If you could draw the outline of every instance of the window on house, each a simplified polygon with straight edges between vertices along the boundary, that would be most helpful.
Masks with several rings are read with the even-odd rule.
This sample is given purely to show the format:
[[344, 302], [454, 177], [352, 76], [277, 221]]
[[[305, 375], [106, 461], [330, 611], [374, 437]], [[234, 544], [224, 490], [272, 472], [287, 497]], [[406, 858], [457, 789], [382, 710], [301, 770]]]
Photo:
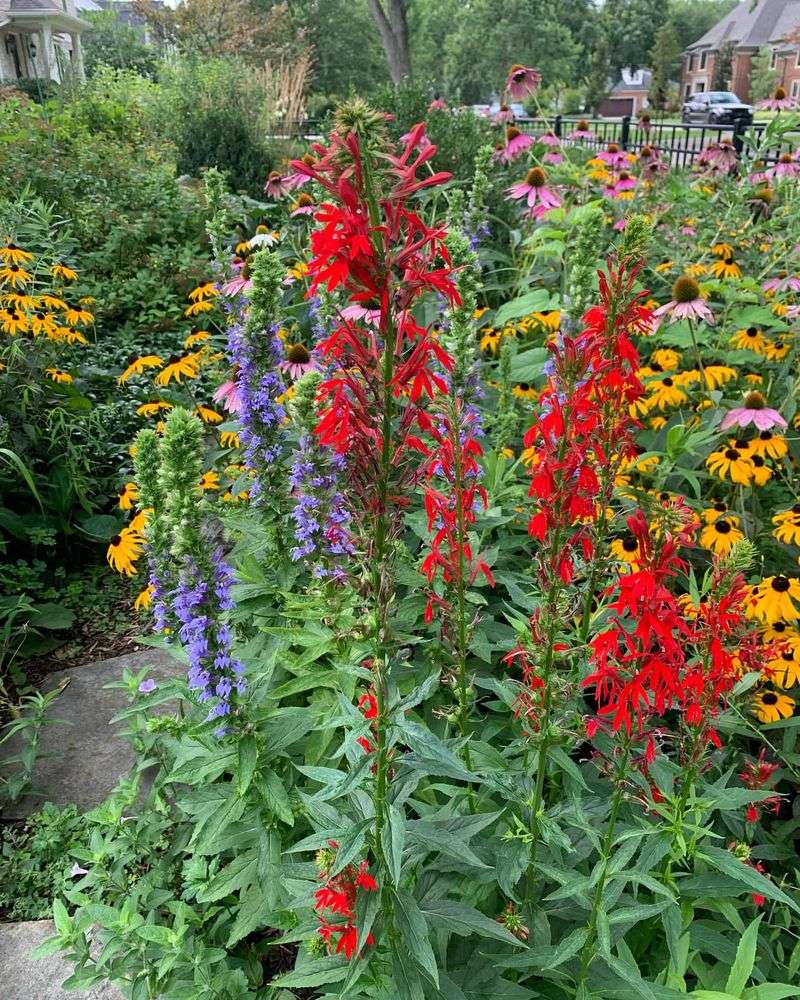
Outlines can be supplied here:
[[688, 66], [688, 71], [693, 72], [695, 68], [695, 55], [691, 54], [689, 57]]
[[685, 88], [685, 99], [689, 99], [691, 95], [691, 85], [687, 84]]
[[704, 92], [705, 88], [705, 83], [703, 82], [698, 82], [695, 86], [695, 91], [696, 93], [700, 93]]
[[800, 47], [799, 46], [796, 56], [795, 68], [800, 68]]
[[800, 79], [796, 79], [792, 81], [790, 95], [792, 99], [797, 99], [800, 95]]
[[770, 68], [775, 69], [777, 62], [777, 49], [772, 49], [771, 55]]
[[699, 68], [702, 70], [706, 68], [707, 58], [707, 52], [703, 51], [700, 55], [700, 64]]

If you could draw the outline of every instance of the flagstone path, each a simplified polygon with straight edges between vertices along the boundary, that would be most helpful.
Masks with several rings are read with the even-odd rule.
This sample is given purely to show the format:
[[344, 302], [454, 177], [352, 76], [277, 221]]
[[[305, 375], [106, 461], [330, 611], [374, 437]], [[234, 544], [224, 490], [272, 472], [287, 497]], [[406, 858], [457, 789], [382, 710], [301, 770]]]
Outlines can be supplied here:
[[[110, 720], [128, 705], [127, 692], [121, 689], [106, 690], [103, 685], [121, 679], [125, 669], [136, 672], [148, 667], [146, 676], [159, 683], [185, 671], [183, 664], [160, 650], [146, 649], [49, 675], [46, 690], [56, 688], [68, 681], [48, 712], [49, 718], [61, 721], [45, 726], [41, 733], [34, 783], [41, 793], [6, 809], [5, 818], [22, 818], [46, 801], [58, 804], [75, 803], [82, 811], [94, 808], [112, 791], [119, 779], [127, 774], [133, 762], [133, 753], [128, 743], [119, 734], [126, 724], [110, 725]], [[34, 948], [54, 933], [51, 920], [0, 924], [0, 1000], [122, 1000], [122, 995], [114, 986], [102, 985], [88, 992], [65, 992], [60, 985], [73, 971], [60, 954], [36, 960], [29, 957]], [[13, 746], [8, 748], [9, 755], [15, 751]]]

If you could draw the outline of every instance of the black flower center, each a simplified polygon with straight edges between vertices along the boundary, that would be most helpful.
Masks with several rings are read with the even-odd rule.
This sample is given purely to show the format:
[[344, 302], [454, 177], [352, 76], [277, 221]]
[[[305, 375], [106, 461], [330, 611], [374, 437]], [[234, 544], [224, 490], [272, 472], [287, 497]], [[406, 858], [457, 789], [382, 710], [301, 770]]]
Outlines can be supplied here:
[[790, 581], [784, 575], [779, 575], [772, 578], [771, 585], [772, 589], [780, 593], [786, 593], [790, 588]]

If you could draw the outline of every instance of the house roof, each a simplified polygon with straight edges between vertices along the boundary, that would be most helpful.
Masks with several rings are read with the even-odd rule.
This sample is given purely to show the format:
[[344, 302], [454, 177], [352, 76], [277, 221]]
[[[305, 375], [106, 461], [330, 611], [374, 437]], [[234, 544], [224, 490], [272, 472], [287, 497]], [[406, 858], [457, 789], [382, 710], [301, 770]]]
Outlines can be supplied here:
[[6, 10], [9, 23], [25, 26], [47, 23], [57, 30], [72, 31], [80, 31], [89, 26], [86, 22], [66, 11], [60, 0], [9, 0]]
[[648, 70], [641, 70], [641, 81], [628, 83], [624, 79], [620, 79], [614, 86], [611, 92], [613, 95], [645, 91], [649, 91], [652, 79], [652, 73]]
[[85, 13], [98, 12], [102, 10], [102, 7], [93, 0], [75, 0], [76, 11], [80, 13]]
[[706, 49], [718, 50], [725, 42], [734, 42], [737, 47], [757, 49], [773, 41], [778, 41], [785, 35], [800, 25], [800, 0], [759, 0], [754, 6], [750, 0], [742, 0], [734, 9], [693, 44], [687, 50]]

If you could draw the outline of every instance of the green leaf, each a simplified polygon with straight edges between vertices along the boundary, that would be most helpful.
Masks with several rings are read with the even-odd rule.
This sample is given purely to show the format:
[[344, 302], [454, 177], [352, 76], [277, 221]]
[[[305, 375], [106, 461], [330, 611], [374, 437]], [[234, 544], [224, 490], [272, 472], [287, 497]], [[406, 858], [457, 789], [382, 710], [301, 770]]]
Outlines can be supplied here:
[[107, 541], [117, 534], [124, 525], [124, 521], [119, 517], [113, 515], [103, 514], [98, 514], [84, 519], [80, 524], [81, 529], [88, 535], [99, 540]]
[[283, 783], [278, 775], [272, 769], [268, 768], [259, 775], [258, 787], [272, 812], [289, 826], [294, 826], [294, 817], [291, 807], [291, 801]]
[[258, 856], [257, 851], [250, 851], [235, 858], [218, 872], [205, 887], [201, 888], [197, 894], [197, 902], [213, 902], [221, 899], [244, 887], [255, 883], [257, 874]]
[[615, 975], [629, 984], [637, 994], [645, 1000], [657, 1000], [651, 987], [634, 968], [615, 956], [610, 954], [602, 955], [602, 960]]
[[725, 987], [727, 992], [737, 995], [742, 992], [751, 976], [755, 962], [759, 929], [763, 914], [759, 915], [751, 922], [742, 935], [739, 942], [734, 963], [730, 971]]
[[745, 990], [742, 994], [742, 1000], [787, 1000], [787, 998], [797, 998], [800, 994], [800, 988], [788, 984], [778, 983], [765, 983]]
[[742, 1000], [738, 995], [733, 995], [727, 992], [700, 989], [702, 990], [693, 991], [689, 996], [695, 1000]]
[[72, 922], [67, 910], [62, 900], [56, 897], [53, 901], [53, 918], [56, 929], [60, 935], [65, 936], [71, 932], [72, 928]]
[[347, 978], [350, 964], [339, 958], [327, 957], [307, 962], [303, 967], [285, 975], [277, 977], [270, 982], [270, 987], [305, 988], [307, 989], [341, 981]]
[[148, 924], [142, 924], [135, 928], [135, 932], [138, 936], [147, 941], [164, 946], [169, 946], [173, 944], [175, 936], [173, 931], [169, 928], [162, 925]]
[[425, 1000], [425, 995], [421, 980], [416, 970], [407, 960], [407, 956], [400, 954], [393, 948], [392, 953], [392, 971], [396, 996], [400, 1000]]
[[780, 902], [788, 906], [796, 912], [800, 914], [800, 907], [788, 896], [768, 879], [727, 851], [713, 846], [704, 846], [703, 855], [718, 871], [730, 876], [746, 886], [751, 891]]
[[451, 900], [427, 900], [422, 903], [421, 909], [431, 925], [439, 927], [461, 936], [467, 936], [473, 933], [520, 947], [521, 943], [506, 927], [470, 906]]
[[230, 949], [242, 939], [261, 927], [266, 925], [269, 911], [262, 889], [257, 885], [250, 887], [240, 895], [240, 906], [226, 943], [226, 948]]
[[258, 747], [254, 735], [245, 735], [239, 741], [238, 748], [237, 789], [240, 796], [245, 795], [253, 779], [258, 759]]
[[390, 804], [387, 813], [387, 821], [382, 832], [382, 847], [394, 885], [399, 885], [402, 865], [402, 857], [405, 844], [405, 813], [394, 804]]
[[75, 621], [75, 613], [62, 605], [48, 602], [35, 604], [32, 611], [28, 617], [29, 623], [32, 627], [53, 630], [69, 629]]
[[416, 901], [410, 893], [404, 890], [394, 890], [396, 923], [410, 955], [422, 970], [428, 974], [434, 984], [438, 986], [438, 972], [437, 963], [430, 943], [427, 923]]
[[522, 296], [504, 303], [496, 312], [493, 323], [496, 328], [500, 328], [511, 320], [526, 316], [533, 312], [552, 309], [550, 293], [543, 289], [536, 289]]

